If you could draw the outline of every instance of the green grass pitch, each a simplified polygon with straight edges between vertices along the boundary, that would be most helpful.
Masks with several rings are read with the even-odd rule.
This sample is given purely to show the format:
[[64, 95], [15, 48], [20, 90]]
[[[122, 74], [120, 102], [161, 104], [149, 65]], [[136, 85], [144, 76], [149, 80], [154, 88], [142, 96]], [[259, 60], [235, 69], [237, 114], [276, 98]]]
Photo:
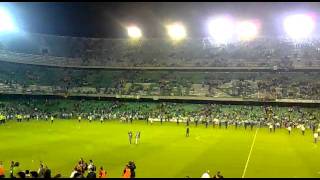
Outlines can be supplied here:
[[[121, 177], [125, 164], [130, 160], [134, 160], [137, 166], [136, 177], [200, 177], [205, 170], [210, 170], [211, 175], [220, 170], [225, 177], [250, 177], [313, 177], [320, 178], [320, 145], [313, 142], [312, 132], [308, 129], [303, 137], [299, 129], [294, 129], [290, 136], [285, 129], [271, 133], [265, 128], [250, 130], [250, 128], [246, 130], [242, 127], [236, 130], [234, 126], [229, 126], [228, 129], [209, 126], [206, 130], [204, 125], [195, 126], [191, 123], [190, 130], [190, 138], [185, 138], [186, 124], [166, 123], [161, 125], [157, 121], [154, 125], [147, 124], [143, 121], [135, 121], [131, 124], [125, 124], [118, 121], [108, 121], [103, 124], [96, 121], [91, 123], [83, 120], [80, 124], [75, 120], [57, 120], [51, 125], [49, 121], [33, 121], [20, 123], [10, 122], [4, 125], [0, 125], [0, 135], [1, 139], [0, 152], [0, 158], [4, 163], [8, 177], [10, 160], [20, 161], [22, 170], [37, 170], [41, 159], [52, 171], [52, 175], [59, 173], [64, 177], [69, 177], [78, 160], [82, 157], [87, 161], [93, 159], [98, 169], [102, 165], [107, 171], [109, 177]], [[141, 131], [141, 144], [128, 144], [128, 130]], [[247, 169], [243, 173], [247, 163]]]

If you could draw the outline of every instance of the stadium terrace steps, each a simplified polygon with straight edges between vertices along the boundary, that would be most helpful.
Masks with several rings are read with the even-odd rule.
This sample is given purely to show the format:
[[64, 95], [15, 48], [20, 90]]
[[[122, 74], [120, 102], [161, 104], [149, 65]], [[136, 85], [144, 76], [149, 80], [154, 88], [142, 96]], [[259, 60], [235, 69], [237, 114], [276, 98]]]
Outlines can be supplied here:
[[126, 39], [111, 39], [71, 37], [29, 33], [24, 36], [15, 35], [14, 37], [0, 37], [0, 42], [2, 49], [0, 54], [3, 60], [30, 64], [63, 67], [84, 68], [137, 69], [167, 69], [179, 67], [178, 69], [198, 69], [202, 70], [209, 69], [213, 70], [218, 69], [236, 69], [242, 67], [245, 69], [251, 68], [256, 69], [266, 68], [267, 69], [300, 68], [311, 68], [320, 67], [318, 41], [310, 39], [310, 43], [305, 42], [301, 44], [297, 44], [283, 39], [260, 38], [252, 42], [239, 42], [221, 46], [213, 44], [207, 38], [197, 39], [191, 39], [189, 38], [179, 45], [174, 45], [167, 40], [163, 39], [146, 39], [134, 45]]
[[263, 67], [250, 66], [238, 67], [195, 67], [197, 66], [191, 67], [183, 67], [179, 66], [171, 67], [150, 67], [144, 66], [138, 67], [122, 66], [124, 67], [118, 66], [101, 66], [79, 65], [61, 64], [61, 61], [76, 61], [77, 59], [70, 58], [66, 59], [63, 57], [41, 56], [37, 55], [20, 55], [23, 53], [19, 53], [19, 56], [15, 56], [6, 54], [2, 51], [0, 51], [0, 61], [24, 64], [31, 65], [43, 66], [54, 67], [68, 68], [87, 69], [97, 69], [120, 70], [166, 70], [183, 71], [187, 70], [192, 71], [202, 71], [206, 70], [213, 71], [300, 71], [313, 70], [318, 71], [320, 70], [320, 66], [312, 67], [303, 67], [299, 66], [291, 68], [287, 68]]

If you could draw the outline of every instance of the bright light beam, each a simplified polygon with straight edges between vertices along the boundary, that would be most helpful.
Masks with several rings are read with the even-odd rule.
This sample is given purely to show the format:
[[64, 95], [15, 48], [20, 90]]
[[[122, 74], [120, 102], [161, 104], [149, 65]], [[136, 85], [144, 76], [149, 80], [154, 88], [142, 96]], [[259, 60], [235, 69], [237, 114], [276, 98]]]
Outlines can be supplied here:
[[315, 28], [315, 23], [311, 16], [306, 15], [302, 14], [298, 14], [296, 15], [292, 15], [285, 18], [283, 24], [284, 29], [288, 36], [293, 39], [301, 39], [308, 38], [313, 32]]
[[236, 29], [236, 33], [239, 39], [239, 40], [244, 41], [248, 41], [252, 40], [257, 37], [258, 33], [258, 29], [257, 25], [253, 22], [247, 21], [243, 21], [238, 23], [237, 22]]
[[128, 34], [129, 37], [134, 39], [138, 39], [142, 37], [142, 33], [140, 29], [141, 28], [139, 28], [135, 26], [131, 26], [127, 28]]
[[173, 23], [175, 24], [168, 25], [167, 28], [168, 34], [171, 39], [176, 40], [181, 40], [185, 38], [186, 38], [187, 35], [185, 27], [181, 24], [177, 23]]
[[234, 23], [230, 18], [224, 17], [220, 17], [210, 21], [208, 24], [209, 32], [210, 36], [214, 39], [215, 43], [221, 44], [225, 44], [233, 40], [234, 32]]
[[10, 15], [5, 9], [1, 8], [0, 9], [0, 32], [12, 32], [17, 31], [17, 28], [11, 16]]

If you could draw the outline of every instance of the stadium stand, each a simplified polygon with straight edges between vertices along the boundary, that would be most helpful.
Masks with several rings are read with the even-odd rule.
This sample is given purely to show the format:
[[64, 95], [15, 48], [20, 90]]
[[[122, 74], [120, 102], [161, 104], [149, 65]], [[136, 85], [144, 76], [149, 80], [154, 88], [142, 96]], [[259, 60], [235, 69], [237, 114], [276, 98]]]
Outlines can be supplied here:
[[320, 100], [319, 92], [320, 86], [319, 72], [240, 72], [218, 72], [198, 71], [194, 72], [190, 71], [168, 71], [163, 70], [159, 71], [149, 70], [116, 70], [92, 69], [85, 69], [63, 68], [10, 63], [6, 62], [0, 62], [0, 92], [10, 94], [38, 94], [71, 96], [76, 95], [106, 96], [151, 97], [163, 97], [202, 98], [206, 99], [213, 98], [223, 98], [230, 99], [234, 98], [260, 100], [304, 100], [315, 101]]
[[1, 60], [36, 64], [62, 66], [83, 66], [88, 67], [92, 66], [113, 67], [266, 67], [291, 68], [320, 67], [320, 49], [318, 40], [313, 40], [297, 43], [284, 39], [280, 39], [260, 38], [255, 41], [234, 43], [225, 45], [216, 45], [212, 43], [210, 39], [188, 39], [178, 44], [171, 43], [170, 40], [160, 39], [145, 39], [135, 42], [125, 39], [110, 39], [88, 38], [58, 36], [41, 34], [29, 34], [25, 35], [17, 35], [14, 37], [0, 37]]

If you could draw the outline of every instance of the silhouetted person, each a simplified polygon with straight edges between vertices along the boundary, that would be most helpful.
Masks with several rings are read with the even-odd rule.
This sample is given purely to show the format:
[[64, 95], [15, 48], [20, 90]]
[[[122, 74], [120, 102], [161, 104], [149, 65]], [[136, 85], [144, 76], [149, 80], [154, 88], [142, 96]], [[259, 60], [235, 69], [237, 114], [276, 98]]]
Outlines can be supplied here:
[[216, 175], [215, 174], [213, 178], [220, 179], [224, 178], [221, 174], [219, 170]]

